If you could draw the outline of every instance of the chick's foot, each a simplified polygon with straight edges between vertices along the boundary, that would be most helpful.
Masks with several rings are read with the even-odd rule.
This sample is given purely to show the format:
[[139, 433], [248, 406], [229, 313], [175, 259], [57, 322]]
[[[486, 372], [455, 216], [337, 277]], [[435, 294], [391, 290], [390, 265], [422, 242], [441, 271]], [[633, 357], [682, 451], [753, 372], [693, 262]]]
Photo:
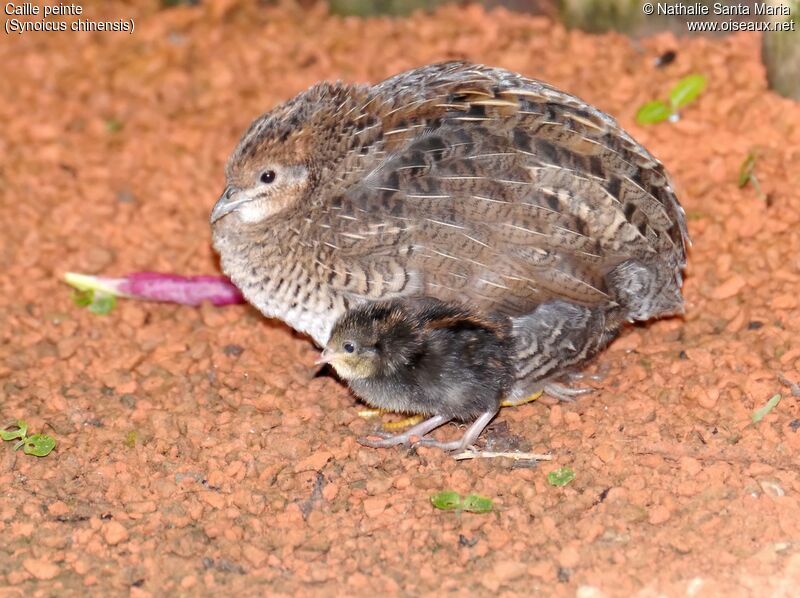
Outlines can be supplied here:
[[[365, 437], [359, 438], [358, 441], [362, 445], [374, 448], [386, 448], [401, 445], [412, 445], [412, 438], [416, 438], [422, 441], [425, 435], [451, 420], [441, 415], [436, 415], [414, 426], [403, 433], [399, 434], [392, 434], [385, 432], [377, 432]], [[381, 440], [373, 440], [370, 436], [377, 436]]]
[[473, 422], [461, 438], [458, 440], [447, 442], [441, 442], [431, 438], [421, 438], [417, 445], [422, 446], [438, 448], [447, 451], [462, 451], [473, 445], [477, 440], [481, 433], [498, 412], [495, 411], [484, 412], [475, 422]]

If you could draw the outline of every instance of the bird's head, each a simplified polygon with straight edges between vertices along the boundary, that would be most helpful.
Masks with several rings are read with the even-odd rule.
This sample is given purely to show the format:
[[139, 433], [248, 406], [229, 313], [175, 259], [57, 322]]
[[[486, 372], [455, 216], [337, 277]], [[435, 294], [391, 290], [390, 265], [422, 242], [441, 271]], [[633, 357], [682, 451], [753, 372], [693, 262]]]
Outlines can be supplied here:
[[420, 325], [407, 316], [401, 306], [382, 303], [370, 303], [353, 308], [337, 321], [326, 347], [317, 363], [329, 363], [344, 380], [354, 380], [390, 376], [400, 368], [408, 365], [421, 348], [422, 342]]
[[315, 194], [316, 188], [329, 177], [329, 170], [336, 165], [348, 148], [341, 146], [346, 136], [347, 119], [342, 118], [342, 107], [359, 101], [364, 88], [354, 85], [320, 83], [256, 119], [244, 134], [230, 157], [226, 167], [226, 187], [210, 214], [210, 222], [216, 233], [227, 227], [256, 227], [296, 206], [304, 206]]

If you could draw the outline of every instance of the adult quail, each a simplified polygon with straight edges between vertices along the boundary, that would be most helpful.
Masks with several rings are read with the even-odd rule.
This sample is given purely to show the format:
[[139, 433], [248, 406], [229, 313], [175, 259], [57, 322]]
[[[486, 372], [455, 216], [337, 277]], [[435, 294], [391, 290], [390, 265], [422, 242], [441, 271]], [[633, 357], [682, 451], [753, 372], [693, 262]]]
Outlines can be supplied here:
[[[429, 419], [399, 435], [382, 434], [381, 440], [361, 439], [362, 444], [374, 447], [387, 447], [408, 443], [417, 436], [420, 443], [449, 450], [460, 450], [472, 445], [495, 414], [512, 387], [514, 370], [511, 358], [510, 323], [507, 317], [486, 317], [464, 306], [429, 298], [412, 298], [363, 303], [349, 310], [336, 322], [327, 345], [318, 363], [329, 363], [359, 397], [371, 406], [395, 412], [428, 415]], [[472, 423], [460, 440], [442, 443], [424, 437], [427, 433], [452, 420]]]
[[462, 62], [447, 62], [411, 70], [374, 85], [320, 83], [253, 121], [226, 164], [227, 187], [211, 212], [214, 246], [220, 254], [222, 267], [251, 303], [267, 316], [279, 318], [324, 346], [337, 319], [350, 307], [368, 301], [420, 295], [470, 304], [471, 309], [508, 316], [512, 322], [514, 382], [509, 398], [518, 400], [542, 388], [559, 397], [570, 394], [552, 382], [587, 361], [612, 338], [622, 323], [683, 312], [681, 288], [688, 239], [685, 218], [663, 166], [607, 115], [570, 94], [506, 70]]

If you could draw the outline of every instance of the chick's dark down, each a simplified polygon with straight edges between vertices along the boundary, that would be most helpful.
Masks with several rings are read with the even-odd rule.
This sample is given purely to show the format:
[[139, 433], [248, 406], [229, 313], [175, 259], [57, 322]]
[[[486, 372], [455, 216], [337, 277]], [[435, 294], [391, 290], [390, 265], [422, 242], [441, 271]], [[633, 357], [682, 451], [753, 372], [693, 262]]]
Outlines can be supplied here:
[[368, 377], [348, 381], [353, 391], [370, 405], [397, 412], [444, 416], [448, 419], [471, 422], [485, 412], [498, 410], [500, 403], [510, 389], [513, 379], [513, 369], [510, 362], [510, 326], [506, 318], [485, 318], [459, 305], [429, 299], [416, 300], [397, 300], [362, 305], [349, 311], [335, 326], [331, 339], [332, 343], [355, 342], [358, 351], [369, 351], [376, 363], [374, 372]]

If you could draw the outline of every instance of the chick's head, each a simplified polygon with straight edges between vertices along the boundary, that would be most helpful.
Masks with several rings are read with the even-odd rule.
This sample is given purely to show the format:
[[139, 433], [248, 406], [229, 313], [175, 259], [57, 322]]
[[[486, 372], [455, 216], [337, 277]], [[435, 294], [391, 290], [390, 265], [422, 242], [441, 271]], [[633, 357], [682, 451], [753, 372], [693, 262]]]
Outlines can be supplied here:
[[354, 308], [341, 317], [334, 327], [330, 338], [319, 362], [330, 363], [341, 377], [347, 380], [353, 380], [393, 375], [399, 369], [408, 365], [419, 351], [422, 344], [419, 325], [398, 306], [387, 306], [381, 303], [371, 303]]

